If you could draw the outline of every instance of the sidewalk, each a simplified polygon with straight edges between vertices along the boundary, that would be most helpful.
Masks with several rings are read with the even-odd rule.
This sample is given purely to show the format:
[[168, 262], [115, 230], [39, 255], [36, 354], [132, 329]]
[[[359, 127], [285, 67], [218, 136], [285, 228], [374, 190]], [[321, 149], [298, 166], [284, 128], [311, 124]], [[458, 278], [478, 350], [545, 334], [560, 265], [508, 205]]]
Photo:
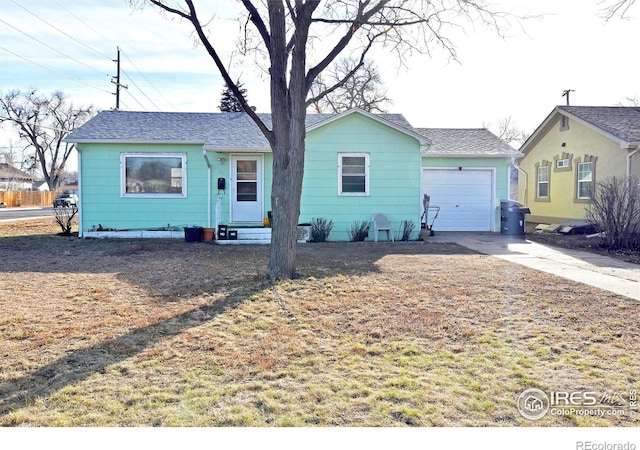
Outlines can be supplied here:
[[597, 254], [580, 251], [552, 247], [526, 240], [522, 237], [508, 236], [497, 233], [483, 232], [436, 232], [436, 235], [424, 239], [433, 242], [449, 242], [456, 243], [481, 253], [493, 256], [515, 263], [592, 286], [634, 299], [640, 300], [640, 265], [625, 262]]

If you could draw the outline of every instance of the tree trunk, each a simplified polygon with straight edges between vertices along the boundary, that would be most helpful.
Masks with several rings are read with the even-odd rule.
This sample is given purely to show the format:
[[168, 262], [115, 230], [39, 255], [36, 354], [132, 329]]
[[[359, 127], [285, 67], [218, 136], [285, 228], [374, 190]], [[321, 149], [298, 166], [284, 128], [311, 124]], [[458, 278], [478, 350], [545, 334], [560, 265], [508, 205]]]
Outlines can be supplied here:
[[280, 2], [269, 2], [269, 10], [271, 33], [271, 46], [270, 50], [271, 64], [271, 98], [273, 141], [272, 145], [273, 157], [273, 176], [271, 197], [273, 217], [271, 245], [269, 261], [267, 268], [267, 277], [272, 280], [283, 278], [293, 278], [297, 275], [295, 266], [297, 238], [297, 226], [300, 212], [305, 146], [306, 96], [306, 43], [310, 19], [305, 23], [299, 22], [294, 35], [295, 44], [292, 48], [290, 75], [288, 89], [286, 79], [288, 57], [284, 7]]

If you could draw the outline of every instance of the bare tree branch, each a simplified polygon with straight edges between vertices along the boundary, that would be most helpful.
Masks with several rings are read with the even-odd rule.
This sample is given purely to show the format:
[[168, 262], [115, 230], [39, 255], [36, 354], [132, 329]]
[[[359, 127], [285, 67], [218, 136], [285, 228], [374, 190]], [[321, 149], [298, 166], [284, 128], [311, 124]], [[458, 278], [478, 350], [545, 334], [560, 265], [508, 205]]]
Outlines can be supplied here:
[[[185, 0], [189, 11], [187, 12], [170, 7], [159, 0], [150, 0], [152, 4], [156, 5], [166, 11], [179, 16], [191, 22], [200, 40], [216, 65], [227, 86], [230, 88], [235, 96], [242, 105], [246, 113], [251, 117], [268, 141], [273, 145], [273, 135], [271, 131], [250, 106], [242, 93], [236, 84], [232, 79], [226, 68], [204, 30], [198, 17], [192, 0]], [[259, 15], [251, 18], [252, 23], [257, 24], [256, 26], [266, 29], [262, 20]], [[250, 1], [244, 1], [243, 4], [249, 9], [255, 9]]]
[[72, 131], [87, 120], [93, 115], [93, 107], [84, 107], [77, 109], [68, 101], [62, 92], [55, 92], [49, 97], [41, 96], [34, 90], [29, 92], [12, 91], [0, 97], [0, 122], [10, 122], [18, 132], [19, 137], [33, 149], [35, 160], [39, 163], [43, 176], [51, 190], [55, 190], [59, 185], [64, 175], [66, 163], [74, 147], [73, 144], [63, 142], [64, 138]]
[[[628, 18], [627, 14], [634, 5], [637, 0], [615, 0], [614, 2], [602, 8], [601, 12], [606, 21], [608, 21], [617, 16], [623, 19]], [[600, 5], [605, 5], [611, 1], [607, 0], [602, 0], [597, 3]]]

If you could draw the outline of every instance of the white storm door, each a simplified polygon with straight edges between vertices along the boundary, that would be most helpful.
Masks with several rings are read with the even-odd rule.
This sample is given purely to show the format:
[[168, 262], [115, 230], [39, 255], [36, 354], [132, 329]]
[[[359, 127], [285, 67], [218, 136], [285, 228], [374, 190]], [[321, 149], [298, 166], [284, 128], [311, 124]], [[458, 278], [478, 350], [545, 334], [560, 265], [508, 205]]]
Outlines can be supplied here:
[[231, 157], [231, 222], [262, 222], [264, 216], [263, 205], [263, 159], [262, 155], [236, 155]]

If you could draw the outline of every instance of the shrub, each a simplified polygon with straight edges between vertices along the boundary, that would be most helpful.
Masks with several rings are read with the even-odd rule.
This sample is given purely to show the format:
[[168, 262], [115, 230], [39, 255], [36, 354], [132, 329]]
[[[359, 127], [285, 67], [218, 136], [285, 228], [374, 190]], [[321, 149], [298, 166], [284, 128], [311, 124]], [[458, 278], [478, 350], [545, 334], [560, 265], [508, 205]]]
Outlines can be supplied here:
[[602, 246], [610, 250], [616, 250], [620, 249], [633, 250], [640, 249], [640, 179], [632, 177], [611, 177], [595, 184], [592, 190], [591, 202], [587, 210], [586, 217], [596, 228], [600, 233], [600, 242]]
[[367, 221], [354, 221], [349, 229], [350, 241], [355, 242], [360, 241], [364, 241], [368, 236], [371, 224]]
[[403, 241], [407, 241], [409, 240], [412, 233], [415, 228], [415, 225], [412, 220], [404, 220], [401, 224], [401, 235], [400, 240]]
[[54, 208], [54, 211], [57, 224], [60, 226], [62, 230], [61, 234], [67, 236], [71, 235], [72, 221], [75, 216], [78, 212], [78, 208], [75, 206], [71, 207], [62, 207]]
[[314, 242], [325, 242], [327, 239], [332, 229], [334, 224], [332, 220], [327, 221], [327, 219], [323, 218], [312, 218], [311, 225], [311, 240]]

